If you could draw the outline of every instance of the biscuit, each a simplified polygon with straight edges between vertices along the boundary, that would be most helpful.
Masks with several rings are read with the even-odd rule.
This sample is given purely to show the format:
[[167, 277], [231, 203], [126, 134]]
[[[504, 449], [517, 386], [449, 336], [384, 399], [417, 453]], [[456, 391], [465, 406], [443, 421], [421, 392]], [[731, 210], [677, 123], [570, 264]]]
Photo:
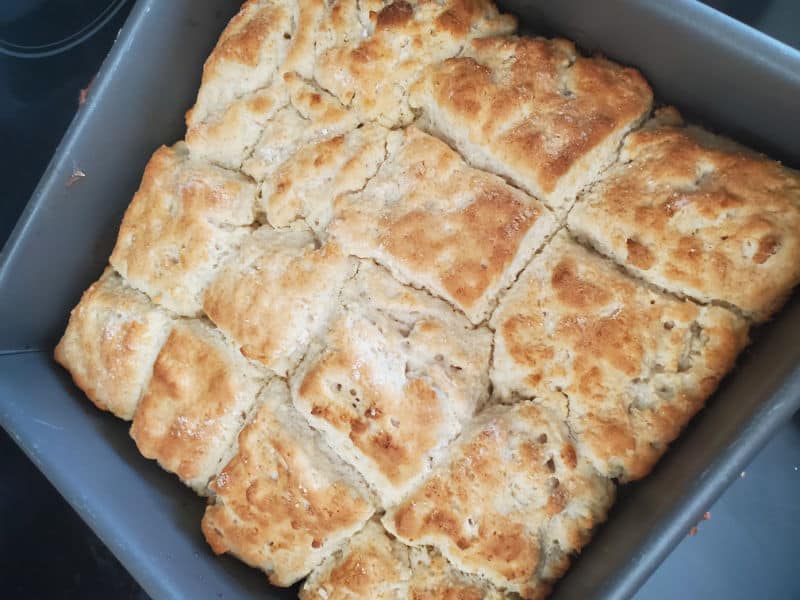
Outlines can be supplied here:
[[292, 380], [293, 403], [314, 428], [321, 431], [335, 451], [357, 469], [375, 490], [384, 504], [396, 502], [426, 474], [488, 394], [488, 362], [490, 351], [490, 331], [485, 328], [472, 329], [466, 320], [445, 303], [417, 290], [401, 285], [382, 269], [369, 262], [362, 262], [356, 276], [344, 286], [342, 308], [333, 315], [327, 333], [311, 347]]
[[275, 227], [288, 227], [302, 220], [317, 233], [323, 234], [332, 218], [334, 200], [340, 195], [359, 191], [375, 173], [386, 157], [386, 140], [389, 130], [374, 124], [368, 124], [350, 132], [307, 145], [299, 149], [297, 153], [283, 163], [271, 177], [265, 179], [261, 189], [261, 201], [269, 223]]
[[491, 406], [470, 423], [454, 445], [447, 457], [417, 490], [386, 512], [383, 522], [387, 529], [405, 543], [418, 546], [433, 545], [459, 570], [480, 576], [500, 588], [527, 598], [540, 598], [546, 595], [552, 582], [568, 568], [571, 554], [576, 552], [588, 541], [593, 527], [604, 520], [614, 497], [613, 483], [599, 475], [573, 445], [564, 423], [547, 409], [526, 400], [511, 406]]
[[263, 128], [289, 101], [285, 84], [282, 80], [272, 85], [234, 100], [224, 108], [210, 115], [202, 122], [188, 125], [185, 140], [188, 147], [193, 155], [226, 168], [238, 170], [253, 151], [262, 134]]
[[539, 202], [507, 184], [500, 178], [470, 167], [447, 145], [413, 127], [390, 134], [387, 144], [387, 159], [361, 192], [339, 197], [334, 206], [334, 218], [328, 231], [350, 253], [363, 258], [372, 258], [384, 265], [401, 281], [425, 288], [447, 300], [463, 311], [474, 324], [487, 318], [499, 292], [510, 284], [526, 262], [556, 228], [554, 217]]
[[156, 303], [180, 315], [198, 316], [202, 307], [202, 292], [211, 280], [219, 264], [236, 249], [244, 237], [250, 233], [250, 225], [254, 220], [256, 186], [243, 176], [190, 157], [185, 144], [179, 143], [170, 148], [163, 147], [155, 152], [146, 167], [140, 187], [126, 211], [110, 261], [112, 266], [134, 287], [144, 292]]
[[505, 596], [486, 582], [455, 570], [438, 552], [423, 548], [410, 548], [388, 535], [379, 522], [370, 521], [339, 550], [313, 571], [300, 590], [300, 600], [355, 600], [368, 598], [372, 600], [499, 600]]
[[205, 294], [204, 309], [209, 318], [240, 347], [244, 356], [261, 363], [276, 374], [285, 377], [290, 369], [297, 365], [311, 340], [321, 334], [329, 314], [333, 309], [345, 279], [354, 273], [354, 263], [343, 254], [335, 243], [316, 248], [313, 236], [307, 231], [278, 231], [266, 226], [258, 230], [243, 243], [239, 251], [224, 264]]
[[734, 306], [754, 320], [763, 321], [780, 308], [794, 286], [800, 282], [800, 173], [695, 127], [684, 127], [675, 110], [663, 110], [649, 126], [627, 137], [618, 163], [601, 182], [584, 196], [568, 219], [570, 230], [637, 275], [662, 288], [706, 302], [717, 302]]
[[561, 216], [570, 207], [579, 191], [595, 179], [614, 159], [623, 136], [645, 118], [652, 104], [652, 91], [639, 73], [601, 58], [587, 58], [580, 56], [571, 42], [559, 39], [497, 37], [470, 41], [459, 57], [432, 65], [411, 89], [410, 105], [423, 111], [421, 126], [448, 141], [473, 165], [501, 175], [539, 199]]
[[288, 96], [288, 104], [263, 125], [259, 140], [242, 166], [243, 171], [258, 182], [262, 182], [272, 176], [279, 167], [305, 145], [342, 135], [356, 128], [359, 123], [355, 115], [342, 106], [335, 97], [314, 85], [302, 79], [296, 73], [288, 73], [282, 77]]
[[747, 341], [747, 323], [726, 309], [702, 306], [661, 293], [628, 276], [612, 263], [577, 244], [562, 232], [532, 261], [498, 307], [490, 323], [496, 333], [491, 374], [496, 396], [511, 402], [515, 396], [544, 399], [552, 397], [568, 407], [568, 423], [580, 449], [602, 474], [625, 481], [645, 476], [670, 443], [718, 385]]
[[154, 362], [171, 329], [171, 316], [153, 305], [145, 295], [131, 288], [112, 269], [107, 268], [99, 280], [85, 291], [78, 305], [72, 310], [67, 328], [55, 351], [55, 359], [70, 372], [76, 384], [98, 408], [108, 411], [125, 420], [131, 419], [151, 374]]
[[407, 102], [407, 89], [426, 66], [457, 54], [466, 41], [474, 37], [506, 34], [515, 30], [516, 22], [513, 17], [499, 14], [495, 6], [486, 0], [444, 0], [440, 2], [413, 0], [395, 0], [391, 2], [380, 0], [339, 0], [333, 4], [330, 17], [320, 26], [316, 47], [314, 77], [321, 86], [330, 91], [355, 112], [361, 120], [376, 120], [387, 128], [407, 124], [415, 118]]
[[198, 320], [182, 320], [177, 322], [155, 361], [152, 375], [134, 415], [130, 433], [144, 457], [157, 460], [164, 469], [174, 473], [186, 484], [202, 495], [207, 493], [207, 484], [229, 457], [237, 435], [254, 403], [259, 390], [263, 385], [263, 377], [223, 337], [218, 331]]
[[291, 406], [288, 389], [283, 381], [274, 379], [262, 391], [254, 418], [241, 430], [235, 455], [212, 482], [213, 499], [203, 518], [201, 527], [215, 553], [231, 552], [249, 565], [265, 570], [273, 584], [287, 586], [302, 578], [336, 548], [362, 527], [374, 511], [367, 488], [357, 474], [338, 460], [325, 446], [320, 437]]
[[[187, 128], [195, 127], [239, 98], [267, 86], [285, 70], [285, 61], [298, 54], [313, 55], [313, 46], [308, 38], [314, 32], [298, 31], [296, 26], [308, 24], [316, 19], [310, 15], [322, 11], [321, 0], [308, 1], [266, 0], [248, 0], [230, 21], [204, 65], [201, 84], [195, 105], [186, 113]], [[303, 8], [307, 10], [303, 23], [297, 19], [297, 12]], [[296, 64], [289, 64], [288, 68], [297, 68]], [[294, 50], [296, 43], [300, 48]]]

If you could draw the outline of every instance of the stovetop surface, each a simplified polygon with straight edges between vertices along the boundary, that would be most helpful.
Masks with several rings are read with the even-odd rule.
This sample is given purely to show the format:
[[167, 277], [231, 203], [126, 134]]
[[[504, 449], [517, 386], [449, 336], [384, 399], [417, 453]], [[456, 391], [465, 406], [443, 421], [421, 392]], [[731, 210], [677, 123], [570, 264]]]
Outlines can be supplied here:
[[[0, 206], [0, 247], [4, 243], [76, 111], [82, 89], [87, 88], [130, 11], [132, 0], [1, 0], [0, 5], [0, 138], [4, 143], [1, 172], [5, 188]], [[742, 476], [710, 510], [711, 519], [700, 524], [697, 535], [687, 537], [638, 593], [636, 599], [701, 598], [800, 598], [796, 556], [800, 555], [800, 416], [796, 415], [755, 459]], [[147, 595], [2, 430], [0, 434], [0, 576], [6, 598], [147, 599]], [[708, 0], [711, 5], [800, 49], [800, 3], [795, 0]]]

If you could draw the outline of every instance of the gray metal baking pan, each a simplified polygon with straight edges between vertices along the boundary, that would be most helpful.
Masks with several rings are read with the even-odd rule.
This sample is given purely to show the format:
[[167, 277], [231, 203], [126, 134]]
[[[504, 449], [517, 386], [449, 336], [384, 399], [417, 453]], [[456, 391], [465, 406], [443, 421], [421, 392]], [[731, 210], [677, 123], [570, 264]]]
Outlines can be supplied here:
[[[203, 62], [228, 18], [237, 10], [238, 0], [139, 0], [93, 85], [88, 102], [79, 111], [0, 257], [0, 423], [154, 598], [285, 598], [297, 593], [269, 587], [263, 575], [229, 558], [214, 558], [198, 530], [204, 502], [137, 452], [124, 423], [94, 409], [51, 359], [52, 349], [83, 289], [100, 274], [112, 246], [121, 216], [138, 184], [146, 160], [158, 145], [178, 140], [183, 134], [182, 116], [195, 97]], [[689, 116], [796, 166], [800, 165], [800, 121], [795, 113], [800, 92], [800, 53], [691, 0], [605, 0], [508, 0], [500, 6], [520, 16], [528, 31], [559, 34], [577, 40], [582, 47], [641, 68], [662, 100], [676, 104]], [[796, 297], [772, 322], [761, 328], [733, 372], [648, 479], [623, 489], [609, 519], [555, 590], [554, 599], [624, 598], [632, 594], [775, 431], [800, 407], [800, 301]], [[76, 168], [87, 175], [68, 185]]]

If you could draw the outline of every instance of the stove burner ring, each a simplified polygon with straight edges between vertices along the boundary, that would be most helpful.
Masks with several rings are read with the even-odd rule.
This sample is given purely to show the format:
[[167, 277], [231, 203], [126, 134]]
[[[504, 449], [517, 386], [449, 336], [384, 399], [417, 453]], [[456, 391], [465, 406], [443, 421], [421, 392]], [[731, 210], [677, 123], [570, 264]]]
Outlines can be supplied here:
[[33, 59], [51, 57], [65, 52], [89, 39], [109, 22], [125, 4], [128, 0], [113, 0], [93, 19], [77, 31], [57, 41], [38, 45], [26, 45], [16, 44], [0, 38], [0, 54], [20, 58]]

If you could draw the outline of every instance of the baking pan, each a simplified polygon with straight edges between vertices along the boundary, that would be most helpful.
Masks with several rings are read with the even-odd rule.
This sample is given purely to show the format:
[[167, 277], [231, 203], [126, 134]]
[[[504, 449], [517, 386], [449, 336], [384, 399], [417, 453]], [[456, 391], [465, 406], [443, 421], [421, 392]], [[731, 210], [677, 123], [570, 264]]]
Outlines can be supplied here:
[[[83, 289], [100, 274], [112, 246], [122, 214], [138, 184], [146, 160], [157, 146], [183, 137], [183, 112], [193, 103], [203, 62], [223, 27], [239, 6], [238, 0], [139, 0], [92, 87], [90, 96], [69, 129], [0, 258], [0, 423], [154, 598], [285, 598], [297, 593], [268, 587], [265, 576], [227, 557], [214, 558], [198, 530], [204, 502], [137, 452], [125, 424], [93, 408], [51, 359], [53, 347]], [[796, 166], [800, 165], [800, 122], [795, 115], [800, 91], [800, 53], [691, 0], [522, 1], [510, 0], [499, 5], [521, 17], [527, 31], [568, 36], [585, 48], [641, 68], [662, 100], [676, 104], [689, 116]], [[555, 590], [554, 599], [630, 597], [776, 429], [800, 407], [800, 301], [795, 300], [772, 322], [754, 332], [754, 341], [736, 368], [647, 480], [620, 489], [620, 498], [609, 519]], [[87, 175], [69, 185], [76, 168]]]

